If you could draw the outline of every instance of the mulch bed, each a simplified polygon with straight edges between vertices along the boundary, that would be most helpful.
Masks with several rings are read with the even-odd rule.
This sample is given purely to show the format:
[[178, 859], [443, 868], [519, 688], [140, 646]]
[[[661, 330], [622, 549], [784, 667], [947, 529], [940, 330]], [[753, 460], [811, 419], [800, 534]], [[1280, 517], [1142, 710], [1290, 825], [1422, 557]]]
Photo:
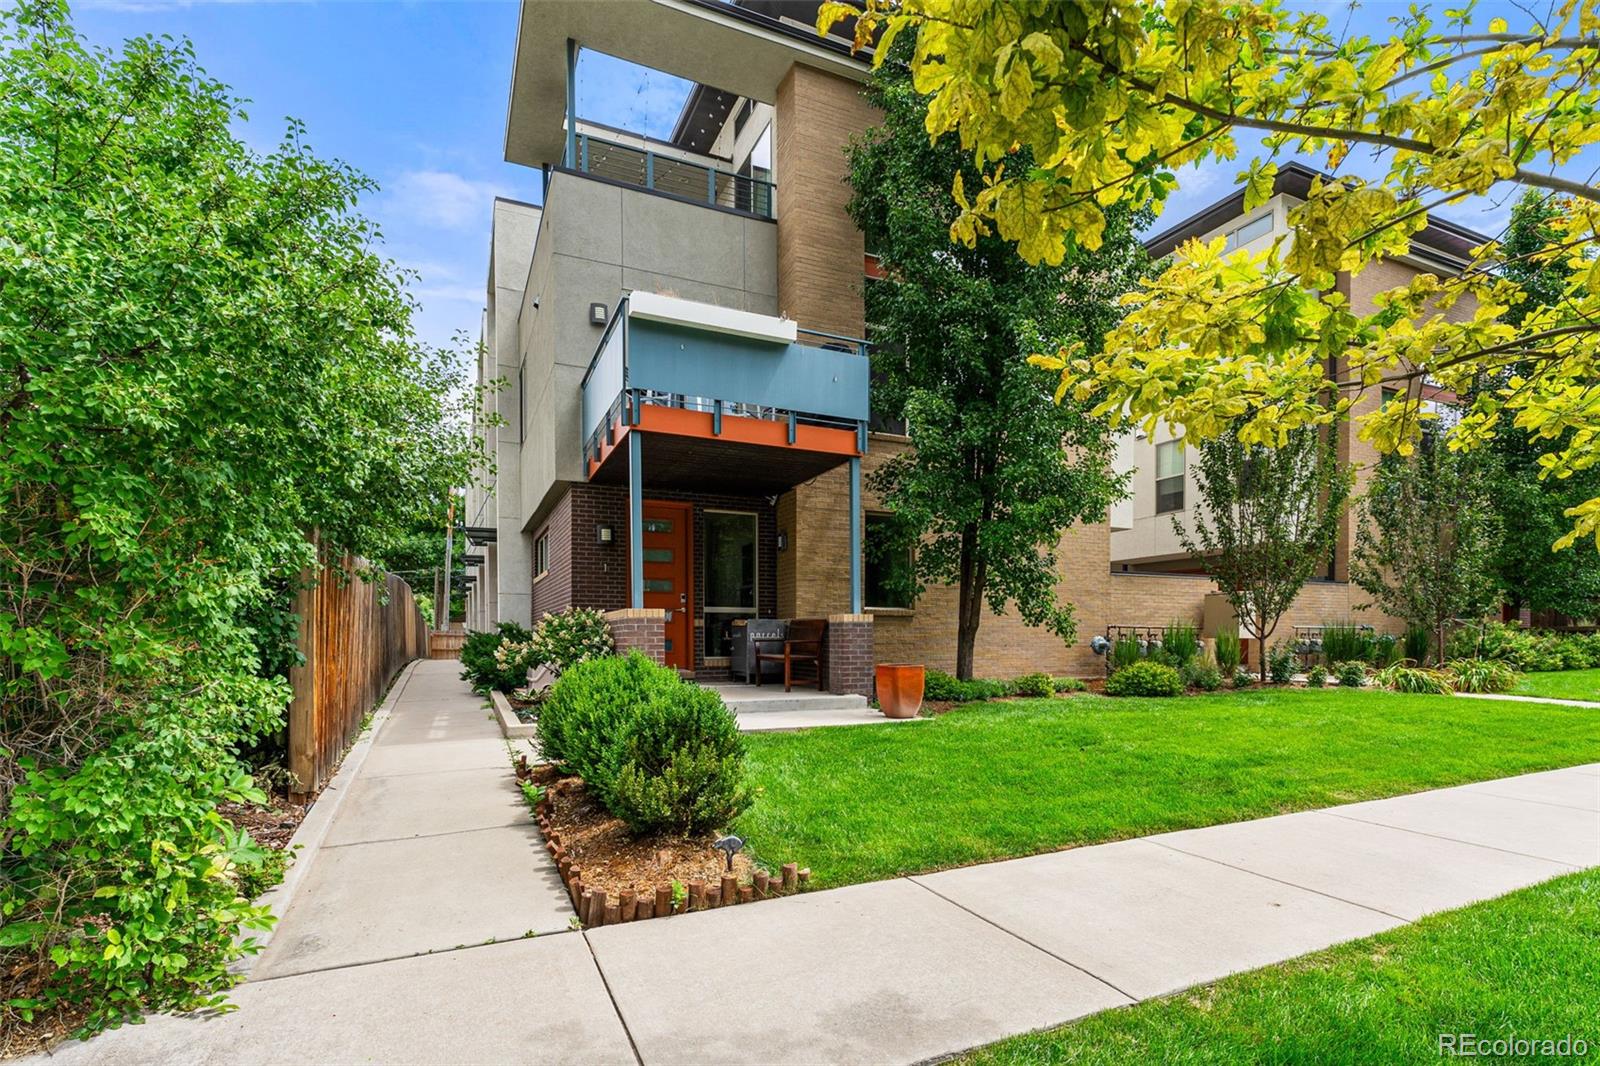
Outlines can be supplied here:
[[293, 801], [284, 793], [276, 792], [269, 795], [269, 807], [224, 802], [218, 806], [218, 811], [238, 828], [247, 830], [253, 839], [264, 848], [284, 850], [309, 810], [312, 800], [308, 798], [300, 802]]
[[685, 837], [667, 833], [636, 836], [592, 795], [581, 778], [561, 775], [555, 767], [518, 762], [517, 777], [542, 787], [545, 795], [535, 814], [583, 924], [593, 926], [658, 917], [796, 892], [809, 880], [810, 872], [790, 863], [775, 874], [743, 852], [734, 855], [731, 874], [724, 853], [711, 847], [718, 834]]

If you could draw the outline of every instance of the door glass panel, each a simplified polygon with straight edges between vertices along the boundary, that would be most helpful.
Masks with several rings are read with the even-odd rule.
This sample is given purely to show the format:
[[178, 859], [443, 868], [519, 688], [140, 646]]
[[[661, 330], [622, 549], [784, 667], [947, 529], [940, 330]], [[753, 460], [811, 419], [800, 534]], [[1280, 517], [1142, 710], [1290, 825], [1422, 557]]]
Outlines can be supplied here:
[[644, 561], [648, 563], [672, 563], [674, 556], [673, 550], [668, 548], [645, 548], [643, 553]]
[[669, 519], [645, 519], [642, 524], [644, 533], [672, 533], [674, 526], [673, 521]]
[[705, 602], [707, 607], [752, 610], [756, 607], [757, 559], [757, 522], [755, 514], [716, 512], [704, 513], [706, 584]]
[[674, 583], [672, 579], [647, 579], [644, 582], [644, 591], [651, 592], [671, 593], [674, 589]]

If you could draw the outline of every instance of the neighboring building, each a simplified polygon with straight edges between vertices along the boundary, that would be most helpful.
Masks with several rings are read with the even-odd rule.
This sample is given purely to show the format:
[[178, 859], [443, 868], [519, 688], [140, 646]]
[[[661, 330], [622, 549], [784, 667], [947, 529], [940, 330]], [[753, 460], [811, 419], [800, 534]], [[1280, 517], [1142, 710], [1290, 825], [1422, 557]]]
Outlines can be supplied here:
[[[872, 265], [847, 214], [845, 145], [876, 120], [859, 91], [869, 69], [843, 38], [819, 39], [811, 25], [816, 3], [643, 0], [583, 3], [523, 1], [508, 112], [505, 156], [542, 184], [542, 207], [503, 199], [495, 202], [478, 380], [504, 384], [488, 401], [497, 417], [474, 427], [495, 463], [487, 488], [468, 491], [465, 525], [477, 564], [469, 568], [468, 629], [582, 605], [613, 611], [618, 634], [700, 678], [726, 678], [735, 626], [751, 618], [829, 618], [828, 683], [837, 691], [870, 691], [873, 660], [954, 667], [957, 590], [935, 586], [908, 604], [887, 593], [883, 562], [862, 549], [885, 517], [866, 480], [876, 465], [908, 444], [871, 415], [861, 289]], [[1134, 499], [1114, 509], [1111, 522], [1070, 529], [1061, 543], [1058, 594], [1076, 606], [1080, 636], [1071, 646], [1009, 614], [984, 618], [975, 660], [979, 675], [1006, 677], [1039, 670], [1089, 675], [1101, 668], [1088, 642], [1112, 624], [1159, 625], [1179, 616], [1201, 621], [1208, 580], [1137, 572], [1174, 561], [1154, 511], [1189, 481], [1160, 440], [1127, 442], [1121, 461], [1138, 466]], [[671, 137], [662, 142], [575, 117], [577, 56], [586, 47], [695, 82]], [[1304, 623], [1348, 616], [1347, 587], [1333, 582], [1305, 597]], [[1245, 218], [1247, 240], [1267, 239], [1294, 193], [1291, 167], [1262, 216], [1273, 220], [1259, 236]], [[1195, 235], [1222, 230], [1240, 210], [1237, 196], [1185, 224]], [[1189, 233], [1181, 227], [1152, 242], [1161, 255]], [[1170, 473], [1159, 491], [1152, 476], [1159, 460]], [[1370, 289], [1381, 269], [1359, 279]]]

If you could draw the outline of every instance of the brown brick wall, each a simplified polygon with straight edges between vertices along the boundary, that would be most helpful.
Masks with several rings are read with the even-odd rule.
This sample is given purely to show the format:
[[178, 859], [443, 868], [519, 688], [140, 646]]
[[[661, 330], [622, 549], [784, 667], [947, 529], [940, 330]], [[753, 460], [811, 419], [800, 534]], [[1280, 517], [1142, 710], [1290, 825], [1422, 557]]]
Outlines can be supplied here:
[[827, 690], [834, 693], [863, 695], [870, 697], [874, 694], [874, 674], [875, 658], [873, 617], [868, 614], [834, 614], [827, 617], [824, 677]]
[[563, 610], [572, 605], [573, 576], [572, 529], [572, 493], [567, 493], [560, 498], [541, 527], [535, 531], [533, 542], [535, 546], [540, 536], [548, 536], [548, 570], [544, 575], [534, 575], [532, 584], [531, 619], [537, 620], [546, 614]]
[[623, 609], [608, 612], [605, 617], [611, 629], [617, 651], [622, 655], [637, 650], [657, 663], [665, 664], [665, 611], [658, 609]]

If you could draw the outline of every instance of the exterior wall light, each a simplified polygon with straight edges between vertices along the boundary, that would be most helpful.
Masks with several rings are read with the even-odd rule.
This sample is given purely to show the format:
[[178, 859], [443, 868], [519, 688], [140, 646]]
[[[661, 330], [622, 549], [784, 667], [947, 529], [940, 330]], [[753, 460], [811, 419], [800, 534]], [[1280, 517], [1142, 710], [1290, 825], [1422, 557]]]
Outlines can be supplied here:
[[608, 546], [612, 544], [614, 539], [613, 528], [608, 525], [601, 524], [596, 526], [596, 543], [603, 546]]
[[787, 550], [788, 546], [788, 539], [787, 532], [783, 530], [779, 530], [776, 537], [776, 542], [777, 550], [781, 552]]
[[599, 302], [590, 303], [589, 314], [591, 324], [602, 326], [606, 324], [608, 317], [608, 309], [606, 304]]

